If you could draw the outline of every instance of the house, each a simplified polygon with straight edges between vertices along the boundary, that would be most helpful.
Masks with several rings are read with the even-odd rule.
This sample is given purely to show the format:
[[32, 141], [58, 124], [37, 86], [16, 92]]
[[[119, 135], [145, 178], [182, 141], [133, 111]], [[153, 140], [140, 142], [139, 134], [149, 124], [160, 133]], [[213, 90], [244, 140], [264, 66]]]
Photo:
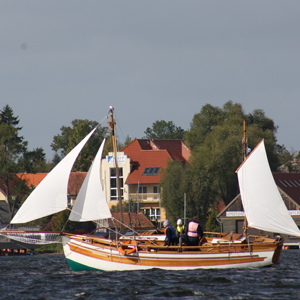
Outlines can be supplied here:
[[[190, 156], [190, 150], [182, 140], [135, 139], [121, 150], [117, 155], [119, 174], [119, 178], [121, 185], [121, 192], [123, 201], [130, 201], [131, 204], [140, 209], [152, 220], [162, 221], [166, 218], [165, 211], [161, 206], [161, 202], [159, 188], [160, 178], [161, 174], [160, 171], [167, 166], [168, 161], [179, 161], [186, 163]], [[108, 204], [111, 207], [118, 204], [116, 174], [113, 153], [109, 153], [102, 161], [102, 171], [103, 186]]]
[[[294, 220], [297, 226], [300, 228], [300, 173], [286, 173], [272, 172], [276, 184], [284, 202], [290, 214]], [[245, 216], [241, 200], [240, 193], [218, 214], [217, 218], [220, 219], [222, 226], [222, 232], [230, 232], [243, 233], [244, 218]], [[292, 245], [299, 245], [300, 239], [298, 238], [286, 235], [283, 235], [285, 241], [285, 245], [291, 244]], [[265, 234], [271, 236], [276, 236], [276, 233], [263, 232], [257, 229], [249, 228], [248, 233], [255, 235]]]

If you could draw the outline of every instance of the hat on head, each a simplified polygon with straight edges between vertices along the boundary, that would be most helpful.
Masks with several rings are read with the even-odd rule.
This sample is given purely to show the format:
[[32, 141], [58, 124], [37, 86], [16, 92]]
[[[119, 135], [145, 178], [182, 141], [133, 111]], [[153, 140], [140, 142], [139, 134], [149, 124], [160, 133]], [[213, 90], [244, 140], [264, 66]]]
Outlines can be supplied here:
[[181, 219], [178, 219], [177, 221], [177, 225], [182, 225], [183, 224]]
[[168, 219], [166, 219], [163, 223], [164, 228], [165, 227], [169, 225], [170, 224]]

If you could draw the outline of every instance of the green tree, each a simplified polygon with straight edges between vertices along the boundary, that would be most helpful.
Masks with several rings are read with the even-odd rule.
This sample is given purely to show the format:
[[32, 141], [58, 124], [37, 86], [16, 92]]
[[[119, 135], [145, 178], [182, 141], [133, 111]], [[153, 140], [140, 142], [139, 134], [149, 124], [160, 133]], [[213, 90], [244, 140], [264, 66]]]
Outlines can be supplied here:
[[119, 147], [119, 149], [122, 149], [130, 143], [131, 143], [132, 140], [129, 135], [127, 135], [125, 140], [124, 144], [120, 144]]
[[215, 208], [212, 208], [210, 212], [209, 213], [208, 219], [206, 223], [206, 231], [213, 232], [220, 232], [220, 225], [216, 219], [218, 212]]
[[20, 199], [19, 195], [25, 191], [20, 188], [24, 187], [24, 183], [20, 183], [20, 181], [15, 174], [21, 171], [17, 162], [21, 154], [25, 151], [26, 147], [26, 143], [24, 143], [22, 136], [19, 136], [19, 132], [23, 127], [18, 127], [19, 121], [18, 117], [15, 117], [13, 111], [9, 105], [6, 105], [0, 112], [0, 183], [4, 186], [9, 205], [10, 216], [12, 217], [14, 213], [14, 209], [18, 206]]
[[[99, 124], [94, 121], [76, 119], [72, 121], [72, 127], [68, 126], [69, 127], [63, 126], [61, 128], [61, 135], [54, 135], [53, 141], [51, 145], [52, 149], [56, 152], [56, 161], [58, 161], [58, 154], [60, 159], [64, 157], [94, 128]], [[98, 150], [103, 139], [107, 136], [108, 128], [99, 126], [94, 135], [90, 139], [87, 144], [81, 152], [73, 167], [73, 171], [87, 171]]]
[[216, 125], [221, 123], [224, 119], [224, 113], [219, 107], [214, 107], [209, 104], [204, 105], [199, 113], [194, 115], [192, 122], [190, 125], [190, 130], [186, 131], [184, 135], [184, 139], [186, 143], [189, 147], [192, 150], [203, 143], [207, 134], [208, 134], [213, 130]]
[[167, 122], [163, 120], [159, 121], [157, 121], [152, 124], [152, 128], [148, 127], [147, 128], [144, 132], [146, 136], [146, 138], [151, 139], [182, 139], [184, 134], [184, 130], [180, 127], [175, 126], [175, 124], [171, 121]]
[[[187, 197], [187, 215], [190, 219], [195, 215], [199, 215], [201, 224], [205, 229], [205, 224], [209, 215], [213, 211], [215, 206], [219, 201], [223, 201], [227, 205], [239, 192], [237, 178], [235, 171], [242, 162], [243, 158], [242, 154], [243, 147], [241, 142], [243, 134], [242, 128], [243, 120], [246, 120], [247, 128], [248, 147], [252, 149], [256, 146], [261, 139], [265, 140], [266, 149], [271, 168], [275, 171], [279, 164], [276, 141], [276, 136], [277, 128], [274, 124], [273, 120], [267, 118], [262, 110], [254, 110], [253, 113], [246, 115], [243, 110], [241, 104], [235, 103], [228, 101], [222, 109], [208, 104], [202, 107], [201, 112], [195, 115], [191, 124], [190, 130], [186, 131], [184, 137], [185, 141], [191, 150], [191, 156], [187, 165], [184, 170], [176, 175], [172, 169], [167, 168], [166, 173], [170, 172], [171, 176], [165, 175], [162, 179], [162, 186], [174, 187], [174, 191], [170, 188], [163, 191], [163, 204], [165, 199], [177, 199], [172, 195], [179, 190], [181, 194], [186, 193]], [[176, 203], [172, 209], [169, 203], [166, 203], [167, 214], [178, 215], [183, 215]]]
[[183, 163], [176, 161], [168, 161], [167, 167], [161, 170], [161, 181], [160, 185], [162, 197], [162, 206], [165, 208], [167, 217], [172, 224], [176, 224], [176, 220], [184, 215], [184, 197], [183, 184], [184, 172], [185, 172]]
[[37, 148], [32, 151], [28, 151], [26, 146], [23, 152], [21, 157], [19, 158], [18, 163], [19, 164], [21, 169], [22, 169], [22, 172], [31, 173], [49, 172], [51, 167], [51, 165], [46, 164], [46, 156], [43, 149], [41, 148]]

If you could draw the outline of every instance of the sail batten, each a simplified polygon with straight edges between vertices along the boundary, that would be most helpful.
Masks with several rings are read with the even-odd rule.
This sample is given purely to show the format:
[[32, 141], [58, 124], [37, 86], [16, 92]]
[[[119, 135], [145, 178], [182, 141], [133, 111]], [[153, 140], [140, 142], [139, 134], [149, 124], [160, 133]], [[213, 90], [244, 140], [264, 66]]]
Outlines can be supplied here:
[[275, 182], [269, 166], [264, 145], [264, 141], [262, 141], [237, 171], [238, 179], [242, 202], [247, 219], [249, 228], [250, 227], [265, 231], [277, 233], [288, 234], [294, 236], [300, 236], [300, 231], [288, 211], [283, 201]]
[[79, 192], [68, 220], [81, 222], [88, 221], [98, 220], [102, 219], [111, 218], [111, 213], [106, 201], [101, 182], [100, 169], [103, 150], [104, 149], [105, 139], [101, 145], [97, 154], [91, 166], [85, 179]]
[[98, 127], [98, 125], [71, 151], [56, 166], [40, 183], [33, 191], [24, 203], [12, 220], [10, 224], [25, 223], [65, 210], [68, 206], [68, 202], [67, 198], [69, 177], [73, 166], [79, 154], [89, 139]]

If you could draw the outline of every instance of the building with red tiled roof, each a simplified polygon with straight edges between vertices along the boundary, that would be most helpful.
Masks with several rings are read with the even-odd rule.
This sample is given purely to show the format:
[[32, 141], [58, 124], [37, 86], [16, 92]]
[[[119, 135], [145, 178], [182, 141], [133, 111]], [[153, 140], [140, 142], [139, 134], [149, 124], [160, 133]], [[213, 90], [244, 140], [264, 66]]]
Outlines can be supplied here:
[[[124, 202], [130, 199], [133, 204], [139, 206], [151, 220], [159, 220], [161, 221], [165, 219], [165, 212], [160, 203], [159, 183], [160, 183], [161, 170], [167, 166], [168, 161], [181, 161], [186, 164], [190, 156], [190, 150], [182, 140], [162, 140], [140, 139], [136, 139], [122, 149], [122, 152], [118, 152], [118, 167], [120, 170], [121, 191]], [[102, 176], [107, 200], [110, 207], [118, 203], [114, 157], [112, 152], [102, 160]]]
[[21, 179], [26, 180], [26, 183], [28, 187], [32, 187], [31, 186], [35, 187], [46, 177], [48, 173], [34, 173], [36, 174], [30, 173], [20, 173], [16, 175]]

